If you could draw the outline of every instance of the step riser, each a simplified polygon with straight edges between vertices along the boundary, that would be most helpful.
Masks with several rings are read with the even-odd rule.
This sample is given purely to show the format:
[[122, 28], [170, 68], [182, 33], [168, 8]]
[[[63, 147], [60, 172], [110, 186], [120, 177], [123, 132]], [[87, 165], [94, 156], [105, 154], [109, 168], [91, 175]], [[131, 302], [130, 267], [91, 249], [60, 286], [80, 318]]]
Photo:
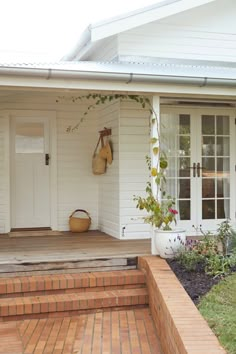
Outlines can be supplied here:
[[57, 262], [45, 262], [23, 263], [19, 262], [13, 263], [1, 264], [0, 269], [0, 273], [4, 273], [27, 272], [37, 272], [52, 271], [52, 272], [57, 270], [61, 271], [66, 270], [77, 270], [83, 272], [93, 271], [92, 272], [105, 270], [110, 271], [115, 270], [119, 268], [124, 270], [129, 269], [137, 269], [137, 257], [119, 258], [95, 259], [86, 260], [88, 259], [78, 261], [74, 260], [63, 261]]
[[49, 294], [50, 292], [55, 293], [71, 292], [86, 291], [95, 291], [99, 288], [103, 290], [108, 289], [115, 289], [112, 287], [128, 288], [143, 286], [145, 285], [145, 278], [143, 273], [137, 270], [131, 271], [119, 271], [110, 273], [108, 272], [92, 273], [55, 275], [28, 277], [20, 277], [13, 279], [0, 279], [0, 298], [33, 295]]
[[144, 288], [147, 286], [144, 284], [133, 284], [131, 285], [124, 285], [114, 286], [100, 287], [96, 287], [90, 288], [92, 287], [82, 288], [63, 289], [51, 290], [38, 291], [30, 292], [24, 292], [16, 293], [12, 294], [12, 293], [1, 295], [0, 294], [0, 299], [15, 297], [18, 298], [18, 297], [37, 296], [47, 295], [58, 294], [67, 294], [76, 293], [93, 292], [97, 292], [113, 290], [124, 289], [131, 289]]
[[136, 289], [132, 290], [119, 290], [96, 293], [73, 294], [49, 296], [33, 297], [19, 298], [11, 299], [11, 301], [5, 301], [1, 306], [0, 311], [1, 321], [12, 316], [19, 316], [23, 318], [27, 315], [45, 314], [47, 318], [49, 313], [58, 313], [63, 312], [65, 314], [75, 311], [98, 309], [117, 307], [140, 305], [148, 305], [148, 295], [146, 289]]
[[61, 318], [86, 314], [95, 313], [114, 311], [119, 311], [123, 310], [125, 311], [130, 310], [134, 310], [148, 308], [148, 304], [142, 304], [138, 305], [133, 305], [125, 306], [100, 308], [96, 309], [80, 310], [75, 310], [64, 312], [57, 312], [45, 313], [35, 314], [19, 315], [3, 317], [0, 318], [0, 322], [16, 321], [27, 320], [37, 319], [52, 318]]

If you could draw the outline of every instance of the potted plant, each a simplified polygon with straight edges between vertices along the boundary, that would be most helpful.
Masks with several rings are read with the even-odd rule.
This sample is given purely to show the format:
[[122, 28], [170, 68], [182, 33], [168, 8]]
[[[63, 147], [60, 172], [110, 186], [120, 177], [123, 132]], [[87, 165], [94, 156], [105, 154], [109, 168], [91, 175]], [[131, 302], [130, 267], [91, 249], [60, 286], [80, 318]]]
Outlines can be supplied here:
[[156, 178], [154, 180], [158, 187], [157, 195], [153, 195], [153, 190], [150, 182], [147, 182], [146, 191], [146, 197], [134, 196], [134, 201], [136, 201], [136, 207], [141, 210], [145, 210], [148, 215], [143, 217], [144, 222], [152, 225], [154, 229], [153, 235], [154, 239], [154, 244], [159, 254], [163, 258], [171, 258], [175, 255], [179, 248], [184, 246], [186, 239], [185, 230], [176, 228], [176, 217], [178, 212], [175, 208], [175, 202], [174, 198], [167, 194], [165, 188], [166, 186], [165, 171], [168, 165], [166, 156], [161, 156], [159, 159], [159, 164], [158, 168], [151, 168], [151, 162], [150, 158], [147, 158], [148, 166], [152, 177]]

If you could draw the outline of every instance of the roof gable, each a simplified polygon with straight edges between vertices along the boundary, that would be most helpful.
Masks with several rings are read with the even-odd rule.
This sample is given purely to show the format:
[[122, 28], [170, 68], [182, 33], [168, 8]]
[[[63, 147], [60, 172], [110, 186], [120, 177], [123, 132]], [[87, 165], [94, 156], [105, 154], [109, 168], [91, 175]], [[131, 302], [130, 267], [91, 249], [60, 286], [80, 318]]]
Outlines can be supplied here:
[[162, 19], [182, 12], [188, 10], [216, 1], [217, 0], [165, 0], [161, 2], [154, 5], [143, 8], [105, 21], [93, 24], [89, 27], [91, 34], [91, 40], [92, 42], [106, 38], [111, 36], [134, 28], [140, 26], [144, 25], [148, 23]]

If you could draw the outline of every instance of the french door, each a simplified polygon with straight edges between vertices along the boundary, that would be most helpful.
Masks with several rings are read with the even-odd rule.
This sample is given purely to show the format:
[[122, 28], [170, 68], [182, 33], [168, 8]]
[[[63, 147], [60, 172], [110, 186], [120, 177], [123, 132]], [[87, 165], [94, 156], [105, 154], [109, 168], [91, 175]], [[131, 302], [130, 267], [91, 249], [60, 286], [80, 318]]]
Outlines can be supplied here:
[[235, 197], [235, 148], [234, 144], [235, 138], [235, 118], [232, 111], [228, 110], [209, 109], [165, 108], [161, 114], [161, 146], [167, 154], [169, 163], [166, 176], [167, 182], [167, 193], [176, 198], [176, 207], [178, 211], [178, 226], [182, 226], [187, 230], [189, 234], [194, 234], [198, 233], [200, 229], [207, 230], [216, 230], [220, 222], [228, 217], [235, 221], [235, 207], [234, 203]]

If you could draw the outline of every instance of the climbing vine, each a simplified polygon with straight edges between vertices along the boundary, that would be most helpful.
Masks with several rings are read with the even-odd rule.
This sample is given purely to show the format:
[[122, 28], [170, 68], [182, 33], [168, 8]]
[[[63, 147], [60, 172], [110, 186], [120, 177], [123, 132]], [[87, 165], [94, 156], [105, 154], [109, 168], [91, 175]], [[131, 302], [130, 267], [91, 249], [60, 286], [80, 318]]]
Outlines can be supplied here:
[[175, 214], [171, 208], [175, 204], [174, 200], [170, 196], [166, 196], [165, 188], [166, 180], [165, 176], [168, 165], [167, 157], [165, 153], [161, 148], [160, 135], [158, 121], [158, 116], [153, 107], [149, 98], [141, 95], [113, 94], [90, 93], [90, 94], [82, 96], [68, 98], [64, 96], [58, 97], [57, 102], [64, 100], [69, 100], [74, 103], [86, 100], [93, 100], [94, 102], [88, 106], [75, 126], [67, 126], [67, 132], [71, 133], [79, 129], [80, 125], [83, 123], [90, 111], [101, 105], [105, 105], [106, 103], [110, 103], [119, 99], [122, 100], [130, 100], [140, 104], [141, 107], [149, 111], [151, 118], [151, 124], [155, 125], [157, 132], [156, 137], [151, 138], [150, 143], [152, 146], [152, 151], [154, 155], [158, 157], [156, 166], [152, 166], [152, 162], [150, 156], [146, 156], [146, 162], [151, 175], [158, 186], [159, 191], [161, 191], [162, 197], [166, 198], [168, 202], [163, 202], [158, 200], [157, 196], [153, 196], [150, 182], [147, 182], [146, 192], [148, 197], [142, 198], [136, 195], [134, 199], [137, 203], [137, 208], [141, 209], [145, 209], [149, 212], [152, 212], [154, 215], [144, 219], [145, 221], [157, 226], [165, 225], [165, 227], [169, 227], [169, 223], [175, 219]]

